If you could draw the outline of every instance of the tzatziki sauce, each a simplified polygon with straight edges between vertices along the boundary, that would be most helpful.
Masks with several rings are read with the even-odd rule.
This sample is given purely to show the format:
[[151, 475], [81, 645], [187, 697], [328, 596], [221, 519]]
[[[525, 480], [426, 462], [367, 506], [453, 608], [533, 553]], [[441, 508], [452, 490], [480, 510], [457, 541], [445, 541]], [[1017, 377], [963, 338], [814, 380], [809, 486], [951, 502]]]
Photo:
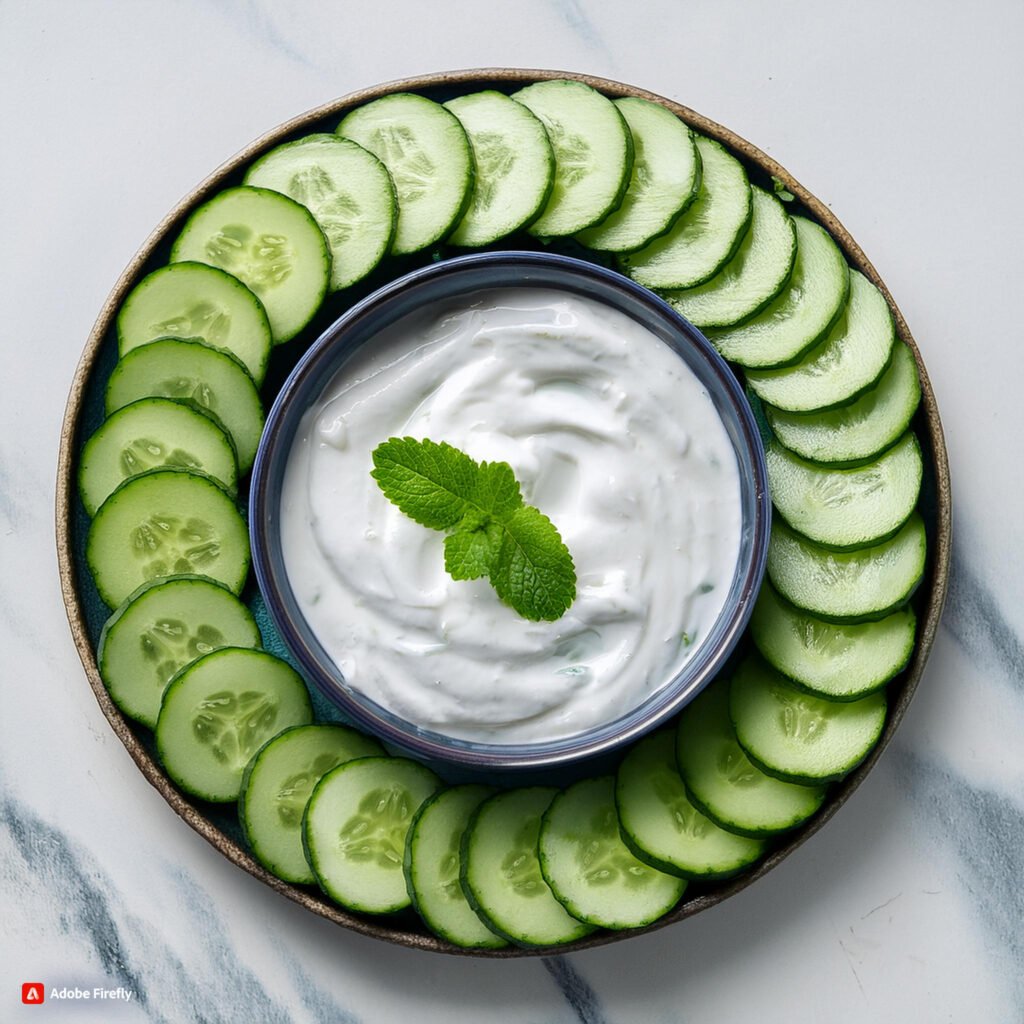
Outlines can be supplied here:
[[[567, 291], [505, 288], [466, 296], [458, 306], [435, 305], [399, 321], [354, 352], [304, 416], [289, 453], [280, 504], [282, 551], [290, 586], [310, 628], [350, 686], [409, 723], [450, 737], [492, 744], [528, 744], [562, 739], [617, 720], [670, 681], [708, 636], [725, 603], [736, 570], [741, 534], [740, 479], [732, 443], [708, 392], [678, 354], [639, 323], [609, 306]], [[444, 569], [443, 533], [420, 526], [387, 500], [371, 476], [373, 449], [394, 435], [449, 443], [477, 460], [510, 463], [526, 503], [537, 507], [556, 525], [573, 558], [577, 576], [577, 599], [558, 621], [530, 622], [502, 603], [487, 579], [456, 581]]]

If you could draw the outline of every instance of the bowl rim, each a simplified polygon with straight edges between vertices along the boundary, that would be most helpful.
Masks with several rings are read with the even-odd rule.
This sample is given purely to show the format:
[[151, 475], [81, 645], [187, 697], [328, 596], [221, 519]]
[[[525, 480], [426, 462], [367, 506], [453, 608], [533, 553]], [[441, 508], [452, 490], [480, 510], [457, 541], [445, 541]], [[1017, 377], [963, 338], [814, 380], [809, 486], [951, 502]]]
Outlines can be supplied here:
[[[249, 529], [253, 568], [268, 613], [287, 648], [319, 691], [358, 725], [413, 756], [441, 765], [450, 763], [476, 769], [501, 770], [552, 768], [615, 752], [659, 726], [682, 709], [717, 676], [742, 637], [764, 576], [772, 514], [763, 441], [753, 412], [735, 375], [704, 335], [661, 298], [616, 271], [563, 254], [514, 250], [475, 252], [433, 262], [387, 282], [343, 312], [309, 347], [283, 383], [267, 416], [253, 466], [249, 496]], [[548, 289], [573, 293], [622, 313], [669, 347], [711, 395], [738, 459], [742, 516], [740, 545], [726, 600], [708, 634], [674, 675], [640, 703], [613, 720], [572, 735], [545, 741], [504, 744], [451, 738], [435, 730], [423, 729], [348, 686], [297, 603], [281, 550], [280, 485], [309, 401], [316, 401], [344, 369], [347, 360], [404, 317], [431, 305], [463, 302], [475, 293], [510, 288]]]
[[607, 78], [566, 70], [500, 67], [483, 67], [431, 73], [394, 80], [357, 90], [311, 109], [272, 128], [241, 149], [192, 189], [163, 217], [126, 266], [99, 311], [80, 358], [69, 391], [60, 437], [55, 495], [55, 528], [60, 586], [72, 637], [98, 706], [142, 774], [181, 819], [235, 865], [294, 902], [350, 931], [409, 948], [475, 958], [504, 959], [550, 955], [551, 950], [514, 947], [490, 951], [466, 950], [423, 931], [350, 913], [315, 891], [278, 880], [174, 786], [111, 699], [100, 677], [79, 594], [72, 542], [78, 428], [88, 382], [119, 307], [163, 239], [183, 224], [188, 214], [252, 160], [291, 136], [363, 103], [401, 91], [524, 86], [537, 81], [568, 79], [591, 86], [611, 98], [638, 97], [664, 106], [694, 129], [712, 138], [778, 181], [827, 229], [850, 263], [882, 291], [893, 315], [898, 336], [914, 353], [923, 394], [918, 420], [926, 432], [930, 468], [935, 478], [935, 522], [929, 545], [931, 555], [923, 588], [927, 588], [915, 651], [893, 701], [887, 723], [878, 744], [860, 766], [835, 787], [831, 800], [804, 826], [796, 830], [752, 870], [681, 903], [675, 909], [644, 928], [613, 932], [600, 932], [557, 949], [562, 954], [598, 947], [664, 928], [718, 904], [760, 879], [823, 827], [850, 796], [884, 752], [920, 680], [935, 640], [948, 588], [952, 539], [952, 497], [948, 455], [934, 391], [916, 342], [896, 301], [865, 253], [832, 211], [776, 160], [738, 134], [689, 107], [645, 89]]

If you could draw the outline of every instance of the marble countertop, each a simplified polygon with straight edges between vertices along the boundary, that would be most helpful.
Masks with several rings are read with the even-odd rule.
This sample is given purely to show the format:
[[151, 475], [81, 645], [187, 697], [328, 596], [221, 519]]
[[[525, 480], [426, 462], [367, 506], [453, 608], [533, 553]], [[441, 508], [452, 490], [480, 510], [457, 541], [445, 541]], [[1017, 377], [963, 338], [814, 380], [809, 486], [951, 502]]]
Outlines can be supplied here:
[[[513, 5], [389, 0], [357, 5], [275, 0], [6, 0], [0, 6], [4, 243], [0, 248], [5, 317], [0, 442], [0, 648], [3, 652], [0, 779], [0, 1020], [327, 1022], [686, 1024], [740, 1020], [803, 1022], [1018, 1022], [1024, 1015], [1024, 576], [1021, 376], [1024, 369], [1019, 327], [1022, 138], [1017, 105], [1024, 90], [1024, 6], [1005, 2], [822, 5], [806, 0], [762, 4], [523, 0]], [[829, 825], [766, 878], [715, 909], [646, 937], [572, 956], [490, 963], [423, 954], [350, 934], [296, 907], [234, 867], [183, 824], [141, 776], [98, 710], [70, 639], [57, 580], [52, 509], [58, 436], [68, 388], [90, 326], [118, 274], [162, 215], [201, 178], [253, 138], [298, 112], [368, 84], [435, 70], [504, 65], [578, 70], [635, 83], [697, 109], [761, 146], [824, 200], [857, 238], [894, 293], [924, 353], [948, 436], [956, 506], [953, 586], [933, 656], [903, 725], [871, 775]], [[21, 982], [131, 990], [132, 999], [22, 1007]]]

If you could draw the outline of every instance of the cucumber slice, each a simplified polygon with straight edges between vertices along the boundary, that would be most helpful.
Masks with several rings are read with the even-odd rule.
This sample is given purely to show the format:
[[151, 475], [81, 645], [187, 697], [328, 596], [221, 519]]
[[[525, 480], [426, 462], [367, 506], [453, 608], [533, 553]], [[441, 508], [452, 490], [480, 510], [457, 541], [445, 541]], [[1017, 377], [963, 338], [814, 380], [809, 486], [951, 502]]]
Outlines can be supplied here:
[[741, 163], [728, 153], [719, 143], [701, 136], [695, 136], [695, 143], [702, 167], [701, 183], [697, 198], [675, 222], [669, 231], [635, 253], [619, 257], [620, 267], [636, 282], [649, 288], [664, 289], [690, 288], [710, 279], [732, 258], [742, 242], [752, 217], [753, 200], [746, 172]]
[[125, 600], [105, 623], [99, 639], [97, 658], [100, 674], [115, 704], [125, 714], [151, 728], [155, 728], [164, 691], [171, 678], [186, 665], [220, 647], [261, 647], [261, 636], [250, 610], [224, 586], [204, 577], [183, 575], [155, 580], [142, 585]]
[[108, 418], [84, 445], [78, 471], [79, 494], [88, 514], [93, 517], [100, 505], [124, 480], [153, 468], [172, 467], [201, 472], [216, 480], [233, 496], [236, 492], [237, 466], [234, 448], [224, 431], [209, 417], [181, 402], [159, 398], [146, 398], [124, 407]]
[[546, 204], [554, 182], [554, 155], [543, 125], [527, 108], [499, 92], [489, 90], [456, 97], [443, 105], [460, 120], [471, 145], [475, 174], [470, 202], [462, 219], [447, 241], [458, 246], [481, 246], [490, 244], [533, 221]]
[[885, 723], [887, 701], [883, 690], [852, 702], [832, 702], [801, 692], [756, 655], [745, 659], [733, 676], [730, 687], [730, 713], [738, 740], [752, 761], [768, 774], [785, 781], [815, 785], [840, 779], [860, 764], [878, 740]]
[[512, 94], [512, 99], [526, 106], [544, 124], [555, 158], [555, 173], [551, 194], [540, 215], [529, 227], [530, 233], [541, 238], [571, 235], [598, 223], [619, 207], [628, 188], [633, 161], [633, 141], [622, 114], [610, 100], [583, 83], [566, 80], [553, 80], [533, 84]]
[[262, 384], [272, 343], [270, 325], [263, 304], [240, 280], [225, 271], [201, 262], [179, 262], [160, 268], [147, 276], [132, 291], [119, 311], [117, 319], [119, 355], [161, 338], [171, 337], [201, 339], [206, 345], [229, 353], [242, 363], [257, 385]]
[[769, 583], [762, 586], [751, 620], [751, 632], [754, 642], [765, 659], [799, 688], [832, 701], [855, 700], [881, 688], [906, 667], [914, 649], [916, 622], [915, 614], [909, 605], [876, 622], [852, 625], [827, 623], [811, 615], [799, 611], [780, 598]]
[[326, 774], [315, 788], [304, 815], [303, 836], [307, 858], [322, 889], [335, 901], [352, 910], [369, 913], [393, 913], [410, 906], [402, 867], [408, 831], [417, 809], [443, 785], [435, 774], [416, 761], [394, 757], [369, 757], [348, 762]]
[[389, 251], [397, 218], [397, 201], [393, 184], [386, 168], [375, 156], [355, 143], [332, 134], [313, 134], [277, 147], [251, 165], [243, 181], [247, 185], [282, 193], [308, 209], [326, 238], [331, 254], [330, 289], [335, 290], [346, 288], [368, 275]]
[[425, 923], [435, 934], [463, 948], [502, 948], [508, 945], [507, 941], [493, 933], [470, 907], [460, 885], [461, 839], [472, 815], [479, 805], [495, 791], [490, 786], [464, 785], [445, 790], [428, 799], [419, 809], [410, 828], [405, 851], [404, 867], [407, 887], [413, 906]]
[[810, 414], [794, 414], [775, 409], [767, 404], [764, 408], [766, 419], [779, 441], [786, 447], [806, 459], [829, 464], [855, 464], [875, 458], [898, 441], [906, 431], [920, 402], [921, 392], [916, 362], [908, 346], [900, 342], [895, 345], [891, 363], [875, 386], [851, 404], [834, 410]]
[[767, 562], [767, 574], [779, 594], [798, 608], [833, 622], [861, 622], [882, 619], [906, 602], [923, 579], [926, 555], [926, 537], [921, 516], [915, 512], [895, 536], [880, 544], [850, 552], [838, 552], [826, 549], [798, 535], [777, 518], [773, 523]]
[[263, 744], [285, 728], [311, 723], [313, 715], [308, 693], [302, 678], [285, 662], [265, 652], [238, 648], [222, 648], [193, 661], [172, 679], [164, 694], [155, 732], [158, 755], [167, 773], [182, 789], [202, 799], [215, 802], [237, 801], [246, 767]]
[[577, 782], [555, 797], [544, 816], [539, 837], [539, 860], [544, 877], [558, 901], [576, 918], [599, 927], [621, 929], [645, 926], [666, 913], [679, 901], [688, 883], [677, 876], [662, 872], [641, 861], [627, 848], [619, 834], [619, 823], [615, 805], [615, 779], [611, 775]]
[[797, 241], [797, 251], [791, 276], [785, 289], [757, 316], [739, 326], [713, 331], [708, 336], [722, 356], [747, 368], [785, 366], [796, 362], [826, 335], [842, 313], [849, 289], [849, 271], [839, 248], [823, 228], [803, 217], [794, 217]]
[[248, 572], [250, 556], [247, 527], [230, 496], [212, 479], [183, 470], [164, 469], [148, 471], [125, 482], [103, 503], [92, 522], [86, 542], [86, 558], [102, 600], [114, 609], [145, 582], [170, 575], [200, 574], [222, 583], [234, 594], [240, 593]]
[[394, 183], [398, 202], [397, 224], [391, 247], [392, 254], [408, 254], [422, 250], [445, 238], [459, 222], [470, 198], [473, 182], [473, 172], [470, 145], [459, 120], [442, 106], [424, 97], [408, 93], [394, 93], [357, 108], [343, 119], [336, 130], [338, 135], [350, 139], [378, 157], [388, 170]]
[[749, 319], [767, 306], [779, 293], [788, 281], [795, 260], [796, 236], [793, 222], [778, 199], [757, 187], [751, 187], [752, 213], [750, 225], [736, 253], [722, 269], [706, 282], [690, 289], [663, 292], [662, 296], [678, 313], [700, 328], [731, 326]]
[[171, 262], [196, 261], [223, 269], [241, 280], [264, 303], [275, 345], [292, 339], [313, 318], [327, 293], [331, 272], [331, 257], [328, 242], [308, 209], [278, 192], [245, 186], [224, 190], [198, 208], [187, 221], [171, 250]]
[[239, 819], [254, 856], [275, 876], [289, 882], [312, 885], [317, 880], [306, 859], [302, 841], [302, 822], [305, 809], [315, 786], [324, 775], [339, 765], [357, 758], [384, 755], [384, 750], [376, 740], [345, 726], [320, 724], [294, 726], [277, 735], [264, 745], [247, 765], [242, 781], [239, 799]]
[[607, 216], [597, 225], [578, 234], [577, 240], [592, 249], [620, 253], [636, 251], [667, 231], [683, 211], [695, 200], [699, 190], [701, 174], [700, 159], [689, 127], [661, 105], [635, 97], [624, 97], [613, 101], [629, 128], [634, 148], [634, 158], [629, 185], [619, 208]]
[[705, 690], [683, 711], [678, 725], [676, 754], [679, 770], [692, 802], [720, 827], [736, 834], [756, 838], [783, 832], [802, 823], [818, 810], [825, 798], [826, 787], [811, 787], [778, 780], [764, 773], [751, 762], [738, 742], [730, 717], [728, 681], [720, 679]]
[[719, 827], [695, 807], [689, 798], [676, 766], [674, 730], [663, 730], [643, 739], [630, 750], [619, 767], [616, 786], [616, 803], [623, 842], [639, 859], [663, 871], [689, 879], [718, 879], [730, 876], [755, 862], [764, 853], [765, 841], [734, 834]]
[[538, 841], [542, 816], [557, 793], [556, 789], [548, 787], [530, 787], [500, 793], [483, 802], [474, 814], [463, 836], [461, 851], [461, 884], [471, 906], [491, 930], [518, 945], [536, 947], [565, 943], [589, 934], [595, 928], [572, 917], [557, 900], [544, 880], [538, 857]]
[[909, 431], [899, 443], [873, 462], [855, 468], [843, 469], [824, 466], [800, 459], [774, 441], [765, 447], [770, 492], [775, 507], [789, 526], [804, 536], [825, 547], [840, 550], [860, 548], [879, 543], [895, 534], [912, 513], [916, 505], [923, 474], [923, 463], [916, 436]]
[[146, 397], [162, 397], [182, 400], [213, 416], [231, 438], [237, 455], [239, 472], [244, 474], [251, 467], [265, 420], [262, 405], [254, 383], [237, 360], [198, 341], [177, 339], [161, 339], [128, 352], [116, 365], [108, 381], [105, 395], [106, 413], [111, 416], [118, 410]]
[[746, 378], [749, 386], [763, 401], [777, 408], [793, 412], [822, 410], [849, 403], [876, 384], [891, 360], [895, 341], [895, 328], [889, 307], [880, 291], [859, 272], [851, 269], [849, 298], [844, 313], [825, 339], [796, 364], [783, 370], [747, 371]]

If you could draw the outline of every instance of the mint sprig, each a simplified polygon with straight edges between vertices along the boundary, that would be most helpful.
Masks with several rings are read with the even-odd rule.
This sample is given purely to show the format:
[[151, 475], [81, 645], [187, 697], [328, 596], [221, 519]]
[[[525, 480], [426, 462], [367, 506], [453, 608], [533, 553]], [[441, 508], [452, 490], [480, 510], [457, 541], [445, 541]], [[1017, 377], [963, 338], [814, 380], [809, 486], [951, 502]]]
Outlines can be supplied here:
[[478, 463], [458, 449], [443, 442], [392, 437], [378, 446], [373, 453], [373, 475], [385, 496], [405, 514], [423, 526], [448, 532], [444, 543], [446, 571], [457, 581], [488, 577], [500, 598], [520, 615], [532, 621], [555, 621], [570, 607], [576, 596], [576, 576], [572, 558], [553, 523], [536, 508], [525, 505], [511, 466], [504, 462]]

